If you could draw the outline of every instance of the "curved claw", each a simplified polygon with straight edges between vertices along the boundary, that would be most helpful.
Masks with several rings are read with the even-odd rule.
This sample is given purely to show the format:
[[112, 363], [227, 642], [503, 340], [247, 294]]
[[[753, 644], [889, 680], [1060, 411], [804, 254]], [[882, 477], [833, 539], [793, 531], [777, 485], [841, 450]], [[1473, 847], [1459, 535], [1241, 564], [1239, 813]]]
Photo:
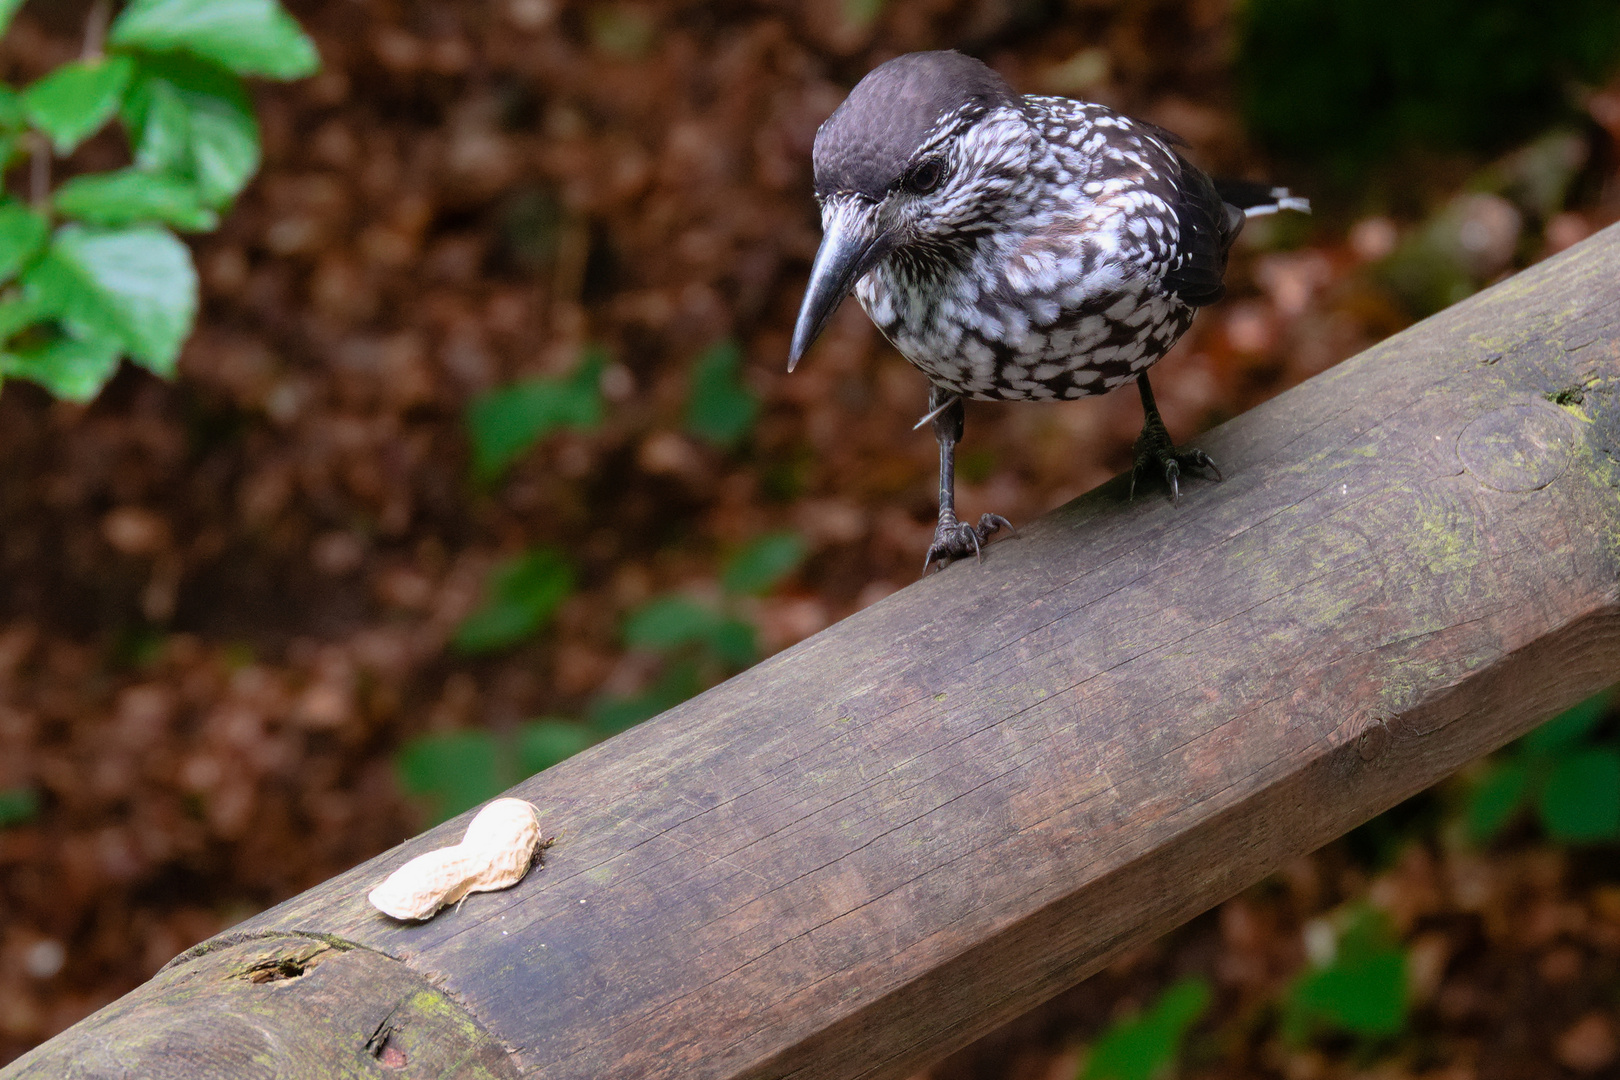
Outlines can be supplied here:
[[1169, 445], [1143, 445], [1139, 442], [1137, 456], [1133, 464], [1128, 500], [1133, 498], [1138, 475], [1155, 463], [1159, 465], [1166, 484], [1171, 492], [1172, 502], [1180, 502], [1179, 480], [1183, 468], [1206, 470], [1214, 474], [1212, 480], [1222, 482], [1224, 477], [1215, 462], [1203, 451], [1197, 448], [1179, 449]]
[[926, 557], [923, 571], [925, 575], [936, 560], [940, 560], [941, 568], [958, 558], [973, 554], [982, 563], [984, 545], [994, 533], [1003, 528], [1016, 536], [1016, 530], [1006, 518], [998, 514], [986, 513], [981, 516], [977, 525], [973, 526], [953, 521], [940, 521]]
[[[985, 540], [999, 530], [1005, 528], [1011, 536], [1018, 536], [1018, 531], [1009, 520], [1002, 515], [991, 513], [986, 513], [981, 515], [977, 528], [978, 535]], [[979, 556], [982, 562], [982, 550]]]
[[1217, 482], [1224, 482], [1224, 477], [1217, 465], [1202, 449], [1194, 448], [1179, 452], [1190, 465], [1209, 470], [1214, 474], [1213, 479]]

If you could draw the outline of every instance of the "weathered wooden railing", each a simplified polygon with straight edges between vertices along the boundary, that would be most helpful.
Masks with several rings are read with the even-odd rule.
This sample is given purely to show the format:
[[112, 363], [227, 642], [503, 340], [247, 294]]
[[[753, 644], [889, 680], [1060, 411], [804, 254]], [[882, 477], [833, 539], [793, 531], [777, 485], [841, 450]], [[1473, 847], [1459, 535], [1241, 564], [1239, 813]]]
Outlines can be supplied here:
[[1620, 225], [1284, 394], [1201, 440], [1228, 473], [1223, 485], [1191, 484], [1179, 507], [1108, 484], [991, 548], [984, 562], [953, 565], [674, 710], [518, 786], [557, 838], [543, 868], [510, 892], [479, 895], [422, 926], [393, 923], [366, 906], [365, 891], [407, 856], [458, 837], [463, 821], [437, 828], [188, 952], [150, 982], [14, 1064], [5, 1076], [462, 1076], [576, 1078], [900, 1077], [1080, 980], [1129, 946], [1165, 931], [1620, 677]]

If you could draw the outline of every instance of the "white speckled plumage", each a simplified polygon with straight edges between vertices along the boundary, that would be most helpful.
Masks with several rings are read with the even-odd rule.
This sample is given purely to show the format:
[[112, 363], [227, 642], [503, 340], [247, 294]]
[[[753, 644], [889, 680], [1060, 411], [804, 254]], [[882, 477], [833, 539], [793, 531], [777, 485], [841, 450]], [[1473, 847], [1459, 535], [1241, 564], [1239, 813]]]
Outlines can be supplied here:
[[[965, 396], [983, 399], [1073, 398], [1106, 392], [1129, 380], [1161, 357], [1189, 326], [1196, 308], [1165, 286], [1165, 276], [1178, 265], [1179, 220], [1170, 199], [1185, 165], [1163, 135], [1099, 105], [1052, 97], [1025, 97], [982, 116], [960, 109], [943, 117], [921, 142], [946, 153], [950, 176], [930, 208], [929, 233], [942, 237], [936, 245], [902, 247], [874, 267], [857, 285], [854, 293], [876, 325], [933, 382]], [[865, 210], [863, 194], [837, 191], [822, 201], [824, 221]]]

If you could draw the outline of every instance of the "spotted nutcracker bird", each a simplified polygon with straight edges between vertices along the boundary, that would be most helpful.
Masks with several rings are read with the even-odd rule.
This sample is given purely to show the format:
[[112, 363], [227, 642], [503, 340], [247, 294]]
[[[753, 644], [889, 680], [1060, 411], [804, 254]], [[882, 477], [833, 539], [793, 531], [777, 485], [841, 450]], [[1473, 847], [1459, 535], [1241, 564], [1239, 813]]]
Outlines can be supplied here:
[[815, 189], [824, 231], [790, 345], [790, 372], [852, 289], [874, 324], [932, 384], [927, 415], [940, 447], [939, 515], [924, 567], [974, 553], [1008, 520], [989, 512], [975, 526], [957, 521], [954, 499], [954, 456], [965, 426], [962, 400], [1060, 400], [1100, 394], [1135, 378], [1146, 414], [1131, 476], [1156, 469], [1177, 500], [1182, 469], [1219, 471], [1204, 451], [1173, 446], [1154, 402], [1146, 372], [1188, 329], [1197, 308], [1220, 300], [1228, 254], [1247, 216], [1309, 206], [1283, 188], [1215, 181], [1182, 158], [1178, 136], [1100, 105], [1056, 97], [1018, 95], [986, 64], [951, 50], [902, 55], [872, 70], [819, 129], [813, 147]]

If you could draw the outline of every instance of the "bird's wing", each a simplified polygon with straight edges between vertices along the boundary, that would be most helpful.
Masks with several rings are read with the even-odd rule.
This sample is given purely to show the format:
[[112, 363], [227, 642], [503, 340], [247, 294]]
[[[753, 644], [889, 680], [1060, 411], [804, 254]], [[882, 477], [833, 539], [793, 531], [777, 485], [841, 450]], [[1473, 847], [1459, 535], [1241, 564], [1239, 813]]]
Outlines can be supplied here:
[[1162, 280], [1166, 289], [1192, 306], [1205, 306], [1219, 301], [1224, 294], [1224, 276], [1229, 251], [1244, 221], [1243, 212], [1225, 202], [1208, 176], [1177, 154], [1173, 155], [1179, 170], [1174, 206], [1179, 222], [1178, 254]]
[[[1135, 266], [1135, 272], [1157, 277], [1167, 289], [1192, 306], [1212, 304], [1224, 295], [1223, 277], [1228, 252], [1243, 222], [1243, 212], [1226, 204], [1208, 176], [1185, 160], [1175, 147], [1184, 144], [1179, 137], [1155, 125], [1122, 115], [1100, 105], [1057, 98], [1026, 97], [1028, 114], [1091, 199], [1084, 211], [1055, 219], [1048, 231], [1085, 237], [1086, 253]], [[1091, 273], [1093, 259], [1080, 259], [1082, 275]]]
[[1167, 131], [1142, 121], [1117, 116], [1118, 157], [1104, 164], [1122, 169], [1134, 186], [1122, 194], [1119, 203], [1128, 214], [1172, 218], [1167, 236], [1160, 238], [1152, 228], [1143, 233], [1138, 249], [1153, 256], [1147, 268], [1159, 276], [1164, 288], [1192, 306], [1210, 305], [1222, 299], [1228, 253], [1245, 219], [1242, 211], [1227, 204], [1209, 177], [1180, 154]]

